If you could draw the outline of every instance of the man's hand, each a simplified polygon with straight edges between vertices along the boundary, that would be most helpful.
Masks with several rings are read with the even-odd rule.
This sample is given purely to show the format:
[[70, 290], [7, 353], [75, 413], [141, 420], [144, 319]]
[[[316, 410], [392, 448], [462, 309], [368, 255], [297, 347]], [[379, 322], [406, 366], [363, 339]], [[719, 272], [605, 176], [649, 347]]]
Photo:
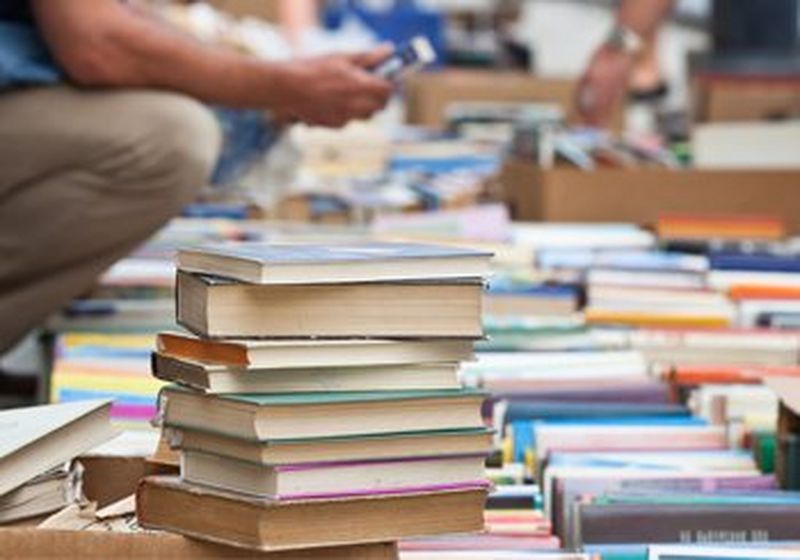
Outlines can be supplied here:
[[384, 47], [360, 55], [336, 56], [302, 62], [273, 63], [227, 50], [208, 47], [117, 0], [93, 0], [91, 9], [74, 0], [31, 0], [37, 23], [53, 55], [72, 83], [85, 88], [156, 89], [180, 92], [206, 102], [228, 106], [270, 110], [280, 118], [327, 126], [342, 126], [351, 120], [370, 116], [385, 105], [391, 94], [392, 84], [370, 74], [369, 70], [391, 54], [391, 48]]
[[331, 127], [340, 127], [355, 119], [367, 119], [385, 107], [392, 93], [392, 83], [371, 74], [369, 70], [391, 55], [392, 47], [382, 47], [369, 52], [355, 55], [344, 55], [330, 56], [291, 63], [287, 67], [288, 87], [295, 92], [287, 101], [286, 105], [278, 110], [278, 114], [307, 124]]
[[628, 53], [603, 44], [594, 55], [585, 73], [579, 83], [575, 100], [578, 113], [584, 123], [594, 126], [605, 126], [610, 122], [615, 110], [623, 100], [627, 92], [630, 77], [634, 64], [634, 56]]

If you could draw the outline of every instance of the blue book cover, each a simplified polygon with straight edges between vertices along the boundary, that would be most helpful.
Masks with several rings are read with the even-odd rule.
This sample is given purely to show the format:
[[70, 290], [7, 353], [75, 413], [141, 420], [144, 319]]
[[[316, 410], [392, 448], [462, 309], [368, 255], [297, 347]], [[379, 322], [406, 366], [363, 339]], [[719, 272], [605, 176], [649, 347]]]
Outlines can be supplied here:
[[617, 426], [707, 426], [709, 422], [700, 418], [689, 416], [666, 417], [662, 416], [633, 416], [627, 417], [569, 418], [559, 418], [543, 420], [517, 420], [510, 423], [512, 436], [513, 452], [515, 462], [525, 462], [525, 452], [536, 447], [536, 427], [547, 424], [570, 425], [587, 425], [596, 426], [600, 425]]
[[520, 296], [526, 296], [553, 299], [574, 299], [578, 297], [579, 291], [578, 287], [567, 285], [537, 284], [517, 282], [512, 280], [494, 277], [489, 284], [487, 290], [490, 295], [499, 296], [509, 295]]
[[492, 253], [456, 248], [421, 244], [387, 243], [376, 242], [366, 243], [316, 245], [310, 244], [254, 242], [226, 243], [200, 246], [194, 249], [186, 249], [181, 253], [199, 253], [252, 262], [270, 266], [313, 264], [339, 264], [422, 259], [451, 259], [480, 257], [489, 258]]
[[753, 271], [764, 272], [779, 272], [800, 273], [800, 255], [747, 254], [741, 253], [722, 252], [710, 255], [711, 269], [718, 270]]
[[148, 397], [124, 393], [101, 391], [89, 391], [77, 389], [59, 389], [57, 396], [59, 402], [77, 402], [89, 400], [105, 399], [114, 401], [118, 405], [140, 406], [142, 407], [155, 406], [157, 401], [156, 396]]
[[586, 269], [598, 267], [637, 271], [677, 271], [700, 272], [708, 269], [708, 260], [705, 256], [691, 255], [676, 252], [641, 250], [600, 251], [589, 249], [568, 251], [560, 250], [547, 250], [540, 252], [537, 256], [537, 261], [542, 268], [549, 269]]
[[752, 455], [746, 450], [705, 450], [700, 452], [695, 451], [645, 452], [584, 452], [580, 453], [560, 452], [552, 452], [548, 458], [548, 466], [557, 467], [581, 467], [655, 469], [661, 470], [668, 469], [674, 469], [675, 459], [689, 465], [698, 458], [703, 459], [713, 456], [720, 464], [730, 461], [731, 463], [752, 462]]
[[689, 417], [691, 414], [688, 408], [682, 405], [652, 403], [654, 404], [587, 402], [589, 401], [565, 402], [541, 400], [528, 400], [526, 401], [512, 401], [507, 404], [505, 418], [507, 422], [530, 419], [577, 419], [584, 418], [590, 422], [594, 419], [605, 418], [644, 417]]

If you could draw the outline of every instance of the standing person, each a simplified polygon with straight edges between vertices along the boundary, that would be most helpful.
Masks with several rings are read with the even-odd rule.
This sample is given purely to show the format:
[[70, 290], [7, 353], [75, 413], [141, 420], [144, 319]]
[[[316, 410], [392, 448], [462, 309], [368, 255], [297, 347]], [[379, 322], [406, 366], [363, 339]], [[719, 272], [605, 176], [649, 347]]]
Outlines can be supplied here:
[[[669, 16], [675, 0], [621, 0], [614, 25], [607, 39], [594, 54], [579, 84], [576, 102], [578, 111], [588, 125], [603, 126], [609, 122], [615, 106], [623, 100], [628, 91], [632, 73], [637, 61], [644, 53], [646, 45], [653, 45], [659, 29]], [[798, 0], [715, 0], [711, 16], [714, 53], [722, 53], [794, 51], [797, 47]]]
[[205, 103], [268, 110], [279, 118], [326, 126], [340, 126], [353, 119], [368, 117], [385, 106], [391, 94], [391, 84], [370, 74], [368, 70], [391, 53], [385, 48], [353, 56], [337, 56], [286, 63], [267, 63], [247, 56], [202, 45], [127, 3], [116, 0], [4, 0], [0, 5], [0, 352], [7, 350], [58, 308], [91, 287], [97, 276], [157, 230], [183, 206], [207, 180], [220, 150], [220, 131]]

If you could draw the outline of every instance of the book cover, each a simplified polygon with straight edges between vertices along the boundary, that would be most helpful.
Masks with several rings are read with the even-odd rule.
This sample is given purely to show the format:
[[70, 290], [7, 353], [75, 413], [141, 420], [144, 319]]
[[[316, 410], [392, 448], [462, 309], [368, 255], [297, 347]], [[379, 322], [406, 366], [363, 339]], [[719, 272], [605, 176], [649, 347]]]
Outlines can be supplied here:
[[579, 508], [579, 544], [627, 543], [696, 543], [793, 541], [797, 539], [797, 517], [800, 513], [800, 505], [786, 504], [756, 505], [752, 504], [736, 505], [730, 504], [714, 505], [696, 504], [686, 505], [620, 504], [606, 505], [582, 504]]
[[136, 501], [137, 517], [143, 528], [181, 533], [191, 537], [265, 552], [375, 542], [388, 542], [406, 538], [451, 533], [475, 532], [483, 529], [483, 506], [487, 493], [486, 487], [467, 487], [433, 493], [415, 493], [391, 496], [369, 496], [326, 500], [317, 502], [276, 502], [185, 484], [175, 477], [146, 478], [138, 488]]
[[94, 400], [0, 411], [0, 473], [0, 495], [5, 494], [33, 478], [74, 458], [77, 454], [88, 450], [112, 438], [116, 433], [108, 422], [111, 400]]
[[184, 271], [219, 275], [245, 282], [263, 284], [301, 284], [320, 283], [324, 284], [348, 282], [480, 277], [488, 275], [491, 253], [458, 248], [422, 244], [369, 242], [321, 245], [293, 243], [246, 242], [214, 244], [179, 251], [177, 260], [178, 268]]
[[181, 255], [196, 253], [216, 255], [273, 266], [283, 266], [312, 263], [320, 264], [335, 264], [415, 259], [447, 259], [469, 257], [491, 257], [491, 253], [451, 247], [409, 243], [385, 243], [375, 242], [352, 244], [339, 244], [319, 245], [292, 243], [285, 244], [265, 242], [238, 242], [207, 245], [181, 251]]
[[[281, 407], [303, 405], [318, 405], [375, 402], [383, 402], [426, 399], [445, 399], [469, 397], [483, 397], [487, 394], [482, 390], [464, 388], [455, 390], [419, 391], [376, 392], [308, 393], [300, 393], [281, 395], [222, 395], [215, 397], [222, 400], [260, 407]], [[171, 385], [165, 392], [167, 394], [172, 391], [188, 392]]]
[[711, 268], [715, 270], [735, 270], [769, 272], [800, 273], [800, 256], [792, 255], [753, 254], [735, 253], [718, 253], [710, 255], [710, 260]]

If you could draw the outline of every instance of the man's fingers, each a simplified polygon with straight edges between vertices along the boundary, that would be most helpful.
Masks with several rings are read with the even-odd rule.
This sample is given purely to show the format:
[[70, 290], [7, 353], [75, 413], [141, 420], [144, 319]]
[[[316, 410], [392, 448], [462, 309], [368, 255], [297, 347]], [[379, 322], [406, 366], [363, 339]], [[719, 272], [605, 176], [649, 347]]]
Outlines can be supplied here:
[[385, 104], [388, 99], [391, 95], [393, 91], [393, 86], [389, 81], [370, 74], [368, 72], [358, 69], [355, 73], [357, 84], [358, 93], [369, 96]]
[[364, 69], [372, 69], [391, 56], [394, 52], [394, 47], [389, 44], [384, 44], [369, 51], [353, 54], [348, 56], [350, 62]]
[[383, 107], [382, 103], [377, 102], [373, 99], [364, 98], [353, 101], [349, 109], [353, 118], [360, 119], [367, 119], [371, 117]]

